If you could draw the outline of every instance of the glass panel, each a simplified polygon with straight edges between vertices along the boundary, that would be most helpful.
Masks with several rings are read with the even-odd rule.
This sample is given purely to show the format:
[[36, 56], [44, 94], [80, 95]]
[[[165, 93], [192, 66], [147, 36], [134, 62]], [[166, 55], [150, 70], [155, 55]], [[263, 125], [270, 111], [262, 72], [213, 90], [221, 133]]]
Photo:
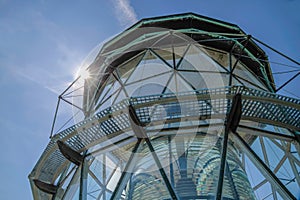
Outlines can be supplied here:
[[[254, 74], [245, 66], [239, 61], [238, 62], [233, 72], [236, 75], [242, 78], [243, 79], [248, 81], [248, 83], [244, 83], [248, 85], [247, 86], [252, 87], [250, 86], [249, 85], [251, 84], [255, 86], [256, 85], [259, 87], [264, 89], [267, 90], [265, 86], [259, 81], [259, 77], [258, 77]], [[236, 59], [233, 55], [232, 57], [232, 63], [234, 64], [236, 61]], [[245, 82], [244, 80], [243, 82]]]
[[186, 39], [184, 39], [188, 37], [184, 35], [178, 35], [174, 33], [171, 33], [165, 37], [157, 42], [151, 47], [158, 49], [170, 48], [174, 45], [179, 46], [187, 46], [188, 43]]
[[194, 165], [194, 176], [198, 178], [196, 180], [197, 194], [198, 196], [202, 196], [208, 199], [211, 198], [215, 198], [219, 178], [220, 160], [220, 142], [221, 142], [217, 136], [218, 134], [217, 132], [206, 135], [200, 137], [195, 141], [194, 148], [200, 152], [194, 152], [194, 155], [189, 155], [197, 158]]
[[186, 81], [187, 82], [191, 84], [194, 88], [198, 90], [199, 89], [214, 88], [218, 88], [223, 87], [228, 85], [229, 79], [229, 75], [225, 74], [217, 73], [207, 73], [195, 72], [179, 71], [178, 73], [183, 76]]
[[175, 58], [176, 67], [178, 68], [179, 61], [181, 60], [185, 53], [187, 53], [187, 51], [189, 47], [189, 45], [184, 45], [186, 46], [174, 46], [174, 50]]
[[73, 199], [79, 199], [79, 195], [80, 181], [80, 168], [77, 168], [76, 172], [72, 178], [71, 182], [68, 184], [65, 194], [64, 194], [62, 199], [66, 200]]
[[87, 184], [87, 199], [98, 199], [101, 195], [103, 193], [103, 189], [105, 184], [105, 182], [103, 182], [103, 165], [101, 161], [100, 162], [98, 157], [94, 159], [92, 163], [89, 167], [88, 177]]
[[263, 88], [258, 86], [259, 85], [254, 85], [253, 83], [248, 80], [246, 80], [236, 75], [235, 74], [235, 78], [241, 83], [241, 85], [248, 87], [248, 88], [252, 88], [258, 90], [265, 90], [263, 91], [267, 90]]
[[137, 200], [142, 199], [148, 200], [159, 199], [171, 199], [168, 189], [166, 186], [165, 181], [161, 175], [161, 174], [151, 152], [150, 151], [148, 145], [144, 143], [140, 145], [139, 158], [136, 166], [134, 170], [134, 174], [131, 177], [127, 186], [126, 193], [127, 199]]
[[176, 46], [176, 44], [175, 44], [171, 47], [160, 49], [153, 50], [160, 56], [174, 68], [173, 55], [174, 52], [175, 63], [176, 67], [178, 63], [182, 58], [186, 51], [188, 47], [187, 45], [185, 46]]
[[173, 57], [173, 51], [172, 47], [168, 47], [170, 48], [157, 49], [153, 51], [155, 52], [163, 59], [169, 64], [169, 66], [174, 68]]
[[[97, 181], [91, 181], [91, 184], [88, 184], [88, 191], [93, 191], [93, 185], [95, 185], [94, 190], [97, 194], [97, 199], [109, 199], [113, 192], [115, 191], [116, 187], [120, 180], [121, 175], [125, 167], [128, 163], [132, 150], [136, 143], [136, 139], [131, 140], [129, 139], [122, 142], [118, 144], [115, 143], [111, 146], [113, 141], [110, 141], [109, 144], [111, 147], [107, 147], [103, 146], [102, 149], [107, 152], [99, 154], [98, 152], [93, 153], [94, 160], [90, 167], [90, 171], [92, 171], [97, 178]], [[121, 191], [125, 190], [126, 183], [122, 189], [121, 187]], [[99, 188], [97, 192], [95, 188]]]
[[[277, 176], [279, 179], [295, 197], [299, 197], [300, 192], [300, 188], [296, 179], [296, 177], [292, 168], [291, 165], [291, 159], [288, 158], [283, 164], [281, 168], [278, 171]], [[299, 175], [299, 169], [297, 170], [296, 168], [296, 170]], [[293, 164], [295, 165], [295, 163], [292, 163]]]
[[93, 175], [92, 177], [89, 173], [88, 175], [87, 184], [87, 199], [90, 200], [98, 199], [98, 198], [102, 191], [100, 184], [101, 183], [98, 178], [94, 173], [92, 173]]
[[97, 101], [96, 106], [99, 106], [99, 104], [102, 104], [104, 100], [105, 101], [108, 97], [109, 99], [114, 93], [115, 95], [116, 90], [120, 89], [120, 84], [115, 78], [113, 75], [110, 75], [110, 76], [107, 81], [106, 80], [105, 86], [102, 90], [100, 95]]
[[191, 45], [186, 54], [184, 57], [184, 62], [183, 62], [179, 65], [178, 69], [187, 70], [196, 70], [200, 72], [226, 72], [225, 69], [220, 66], [211, 58], [204, 53], [206, 51], [199, 48], [201, 48], [194, 45]]
[[145, 52], [144, 52], [127, 61], [123, 64], [118, 67], [117, 70], [118, 77], [120, 78], [123, 83], [125, 83], [128, 78], [131, 74], [135, 68], [141, 60], [145, 54]]
[[[270, 168], [271, 170], [275, 170], [276, 166], [280, 163], [280, 161], [285, 158], [283, 158], [285, 154], [285, 152], [281, 148], [276, 145], [281, 145], [279, 140], [276, 141], [274, 139], [273, 141], [268, 138], [264, 138], [266, 151], [267, 156], [270, 164]], [[275, 141], [277, 144], [274, 144]]]
[[163, 91], [171, 75], [171, 73], [161, 74], [163, 75], [154, 76], [154, 77], [142, 80], [139, 82], [125, 86], [125, 89], [130, 97], [144, 96], [146, 95], [161, 94]]
[[216, 193], [219, 172], [220, 152], [220, 144], [217, 136], [217, 132], [213, 132], [209, 135], [192, 133], [183, 132], [179, 133], [175, 131], [171, 131], [172, 136], [168, 136], [158, 137], [150, 141], [151, 142], [160, 160], [170, 182], [180, 199], [193, 199], [197, 198], [206, 199], [214, 198]]
[[117, 93], [118, 95], [121, 89], [120, 87], [119, 89], [114, 91], [113, 93], [111, 92], [112, 90], [109, 92], [101, 102], [101, 103], [98, 104], [96, 108], [97, 108], [96, 111], [97, 112], [105, 109], [111, 106], [113, 101], [117, 96]]
[[169, 67], [160, 59], [150, 51], [147, 51], [147, 52], [143, 59], [138, 65], [135, 69], [131, 76], [129, 78], [127, 82], [126, 80], [126, 84], [129, 84], [135, 82], [140, 81], [144, 79], [158, 75], [159, 75], [166, 72], [171, 71], [171, 68]]
[[[251, 189], [252, 187], [257, 198], [257, 199], [261, 199], [264, 197], [261, 197], [261, 192], [257, 190], [269, 182], [265, 180], [265, 178], [257, 168], [246, 155], [242, 155], [244, 156], [244, 168], [247, 174], [249, 182], [250, 182], [251, 186]], [[268, 193], [271, 191], [269, 190], [267, 193]]]
[[[68, 171], [66, 174], [66, 176], [61, 179], [61, 183], [60, 183], [61, 185], [57, 193], [57, 197], [61, 198], [63, 196], [64, 192], [66, 192], [68, 186], [71, 182], [75, 173], [76, 173], [77, 167], [75, 166], [74, 168], [74, 164], [70, 164]], [[55, 183], [55, 185], [58, 185], [58, 183]]]
[[[263, 147], [265, 152], [265, 142], [263, 137], [259, 136], [258, 137], [249, 135], [244, 135], [243, 139], [244, 138], [246, 138], [246, 140], [256, 154], [256, 155], [260, 157], [260, 159], [264, 161], [267, 165], [268, 161], [266, 160], [264, 159], [269, 159], [264, 156], [264, 154], [265, 154], [262, 149]], [[254, 139], [254, 143], [253, 141]]]
[[[90, 167], [90, 174], [92, 178], [89, 179], [88, 184], [88, 196], [90, 196], [90, 198], [100, 199], [107, 195], [112, 193], [116, 185], [117, 181], [120, 177], [120, 168], [118, 168], [117, 164], [112, 160], [112, 156], [109, 152], [105, 154], [96, 155], [95, 159]], [[119, 169], [117, 172], [117, 168]], [[116, 162], [119, 163], [119, 161]]]
[[222, 52], [222, 51], [207, 47], [203, 47], [204, 51], [209, 57], [213, 58], [216, 62], [222, 66], [227, 69], [229, 69], [229, 54], [226, 52]]
[[[278, 192], [276, 192], [277, 198], [279, 200], [284, 200]], [[295, 196], [300, 196], [300, 192], [299, 195], [297, 195]], [[275, 199], [275, 198], [274, 197], [274, 199]]]
[[264, 199], [273, 200], [273, 197], [271, 185], [269, 182], [266, 182], [266, 183], [261, 186], [262, 187], [257, 188], [255, 192], [257, 199]]
[[121, 89], [117, 94], [114, 100], [113, 101], [112, 105], [116, 104], [125, 99], [128, 98], [125, 93], [124, 90], [125, 89]]
[[224, 179], [225, 186], [224, 184], [223, 189], [223, 198], [225, 197], [229, 198], [238, 199], [255, 199], [255, 195], [250, 184], [249, 179], [243, 166], [242, 162], [240, 162], [240, 157], [236, 149], [231, 145], [228, 146], [228, 147], [226, 163]]
[[184, 92], [193, 91], [194, 89], [184, 80], [177, 74], [175, 73], [172, 77], [168, 85], [167, 84], [167, 89], [166, 93], [174, 93], [176, 94], [180, 92]]
[[[241, 120], [240, 125], [243, 125], [249, 127], [256, 128], [262, 130], [270, 131], [275, 133], [279, 133], [284, 135], [293, 136], [293, 135], [288, 129], [271, 125], [263, 123], [256, 122], [244, 120]], [[254, 133], [260, 133], [259, 131], [255, 131], [248, 129], [244, 130], [242, 130], [246, 133], [257, 135], [257, 134]]]

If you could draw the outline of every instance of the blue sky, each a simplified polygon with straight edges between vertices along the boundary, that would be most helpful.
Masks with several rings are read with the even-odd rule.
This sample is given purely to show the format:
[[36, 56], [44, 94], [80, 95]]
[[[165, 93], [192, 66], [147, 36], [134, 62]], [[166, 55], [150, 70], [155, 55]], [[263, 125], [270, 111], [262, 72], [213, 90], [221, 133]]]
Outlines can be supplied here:
[[[74, 75], [81, 62], [94, 47], [106, 39], [120, 32], [138, 20], [147, 17], [188, 12], [193, 12], [237, 24], [246, 32], [252, 35], [293, 58], [299, 61], [300, 29], [300, 0], [255, 0], [251, 1], [237, 0], [191, 0], [187, 1], [179, 0], [111, 0], [67, 1], [49, 0], [29, 1], [0, 0], [0, 88], [1, 92], [0, 107], [0, 144], [3, 152], [0, 161], [0, 199], [32, 199], [29, 183], [27, 177], [47, 144], [58, 94], [74, 79]], [[300, 76], [296, 81], [288, 86], [290, 91], [300, 95], [297, 86], [300, 82]]]

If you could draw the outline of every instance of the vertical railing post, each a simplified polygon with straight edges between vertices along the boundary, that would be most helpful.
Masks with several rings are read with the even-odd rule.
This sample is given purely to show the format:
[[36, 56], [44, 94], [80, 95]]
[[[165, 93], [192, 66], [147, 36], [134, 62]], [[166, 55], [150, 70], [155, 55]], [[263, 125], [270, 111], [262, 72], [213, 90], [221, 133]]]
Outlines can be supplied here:
[[229, 132], [236, 132], [236, 130], [240, 120], [242, 112], [242, 105], [241, 94], [237, 94], [233, 97], [230, 112], [228, 113], [226, 121], [224, 134], [223, 138], [223, 142], [221, 156], [220, 168], [219, 175], [219, 179], [217, 189], [216, 198], [217, 200], [221, 200], [222, 196], [222, 192], [224, 179], [224, 176], [226, 164], [227, 149], [228, 143], [228, 138]]
[[88, 171], [88, 167], [87, 163], [88, 163], [86, 159], [83, 159], [82, 163], [80, 167], [81, 167], [80, 182], [80, 183], [79, 200], [87, 200], [87, 185]]

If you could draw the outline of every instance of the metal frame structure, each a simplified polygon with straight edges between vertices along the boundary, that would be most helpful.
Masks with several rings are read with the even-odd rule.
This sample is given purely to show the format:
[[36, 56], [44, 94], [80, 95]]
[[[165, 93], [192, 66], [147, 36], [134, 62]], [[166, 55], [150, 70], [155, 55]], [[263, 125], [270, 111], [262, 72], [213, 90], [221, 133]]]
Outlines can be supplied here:
[[[291, 79], [276, 89], [267, 57], [264, 52], [254, 41], [267, 45], [253, 37], [244, 33], [238, 26], [191, 13], [142, 20], [105, 44], [89, 68], [93, 76], [91, 80], [85, 80], [83, 87], [83, 105], [79, 106], [66, 99], [73, 92], [68, 92], [80, 78], [76, 79], [59, 97], [49, 143], [40, 159], [29, 176], [34, 199], [135, 199], [143, 197], [151, 199], [243, 199], [247, 193], [249, 198], [297, 199], [300, 194], [300, 143], [299, 139], [300, 123], [300, 100], [274, 93], [288, 84]], [[84, 113], [85, 119], [58, 133], [53, 133], [60, 101], [62, 99]], [[134, 72], [142, 62], [153, 60], [163, 69], [157, 73], [136, 76]], [[225, 87], [212, 87], [195, 81], [202, 77], [194, 74], [201, 74], [224, 77]], [[192, 57], [196, 54], [202, 55], [200, 62], [210, 61], [219, 69], [189, 67], [188, 56]], [[149, 80], [158, 81], [155, 77], [165, 78], [162, 89], [151, 84], [145, 94], [144, 86]], [[176, 83], [176, 92], [170, 92], [169, 88], [172, 83]], [[179, 90], [180, 85], [186, 85], [185, 89]], [[147, 93], [150, 88], [154, 88], [153, 93]], [[145, 64], [140, 68], [146, 72]], [[161, 196], [154, 196], [150, 191]], [[138, 89], [131, 91], [139, 84]], [[142, 170], [151, 169], [147, 173]]]

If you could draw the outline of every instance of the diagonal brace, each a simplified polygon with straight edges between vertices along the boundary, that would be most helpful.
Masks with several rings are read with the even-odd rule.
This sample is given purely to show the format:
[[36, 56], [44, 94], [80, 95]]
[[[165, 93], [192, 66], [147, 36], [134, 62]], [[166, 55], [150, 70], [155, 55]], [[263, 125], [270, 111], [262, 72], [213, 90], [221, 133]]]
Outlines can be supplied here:
[[235, 142], [244, 152], [249, 158], [257, 167], [271, 184], [275, 186], [280, 195], [285, 199], [293, 200], [297, 200], [296, 199], [293, 195], [268, 167], [256, 154], [251, 148], [243, 139], [238, 133], [234, 132], [233, 134], [233, 138]]
[[163, 168], [158, 156], [157, 155], [148, 137], [147, 136], [143, 127], [143, 125], [140, 121], [132, 105], [130, 105], [129, 108], [129, 113], [131, 126], [135, 134], [138, 138], [144, 138], [148, 147], [155, 162], [163, 179], [170, 194], [172, 199], [175, 200], [179, 199], [172, 186]]

